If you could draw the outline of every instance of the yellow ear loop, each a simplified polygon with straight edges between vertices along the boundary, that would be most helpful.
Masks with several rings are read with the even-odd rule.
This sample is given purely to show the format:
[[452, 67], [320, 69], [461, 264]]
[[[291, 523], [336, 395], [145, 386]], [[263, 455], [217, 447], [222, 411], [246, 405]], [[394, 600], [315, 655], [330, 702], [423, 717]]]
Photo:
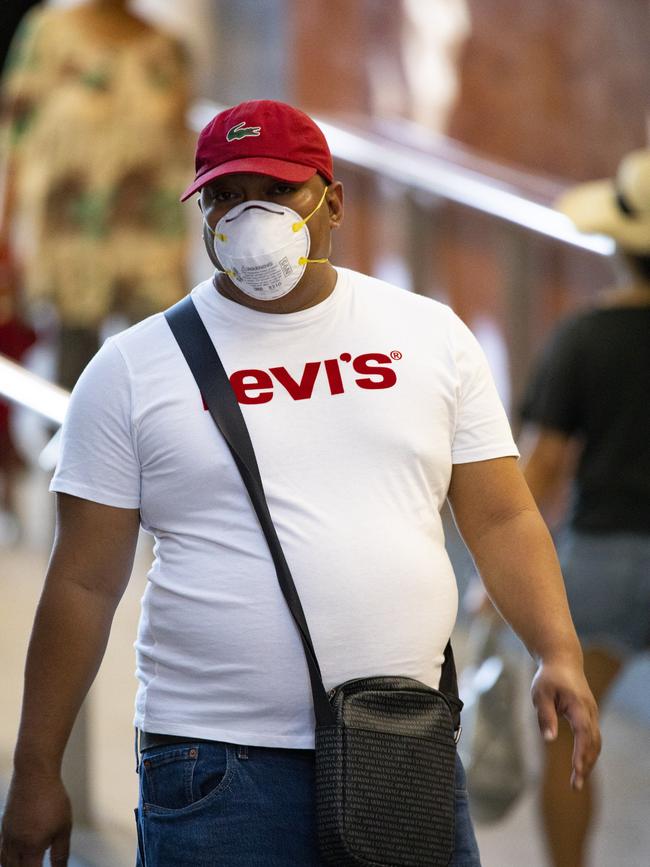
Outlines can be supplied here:
[[[292, 225], [293, 232], [297, 232], [301, 230], [322, 205], [329, 187], [326, 186], [320, 199], [316, 206], [308, 216]], [[297, 260], [299, 265], [305, 265], [309, 263], [326, 263], [330, 260], [328, 258], [310, 259], [306, 257], [301, 257]]]

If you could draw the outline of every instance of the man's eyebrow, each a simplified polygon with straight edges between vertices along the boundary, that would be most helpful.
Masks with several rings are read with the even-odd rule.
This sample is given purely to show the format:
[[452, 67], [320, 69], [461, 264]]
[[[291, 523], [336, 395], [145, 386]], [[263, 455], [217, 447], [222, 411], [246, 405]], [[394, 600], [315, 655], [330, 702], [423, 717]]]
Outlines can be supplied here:
[[225, 182], [215, 182], [210, 184], [206, 184], [203, 188], [204, 191], [209, 194], [213, 194], [223, 189], [228, 188], [229, 185]]

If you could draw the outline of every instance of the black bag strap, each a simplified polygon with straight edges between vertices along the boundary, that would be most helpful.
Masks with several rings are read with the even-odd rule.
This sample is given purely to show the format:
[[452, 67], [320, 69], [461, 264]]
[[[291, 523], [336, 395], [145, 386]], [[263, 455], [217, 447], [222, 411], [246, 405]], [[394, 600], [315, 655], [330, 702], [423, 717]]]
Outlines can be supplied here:
[[[209, 412], [228, 445], [257, 515], [271, 554], [281, 590], [298, 629], [305, 653], [309, 674], [317, 726], [333, 724], [334, 716], [324, 685], [305, 616], [269, 510], [253, 446], [238, 402], [216, 349], [189, 294], [166, 311], [164, 315], [196, 381]], [[452, 648], [448, 642], [441, 674], [440, 690], [451, 700], [455, 727], [458, 728], [461, 703], [458, 697], [457, 680]]]

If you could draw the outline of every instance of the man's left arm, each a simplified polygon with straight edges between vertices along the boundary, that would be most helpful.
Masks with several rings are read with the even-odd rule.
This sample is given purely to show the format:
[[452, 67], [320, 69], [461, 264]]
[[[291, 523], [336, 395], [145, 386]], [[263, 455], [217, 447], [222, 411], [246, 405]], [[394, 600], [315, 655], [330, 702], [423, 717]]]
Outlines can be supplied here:
[[550, 535], [514, 457], [508, 457], [454, 465], [448, 496], [459, 529], [473, 557], [489, 596], [504, 618], [521, 638], [538, 665], [531, 691], [541, 732], [548, 741], [557, 735], [558, 714], [567, 718], [574, 735], [572, 785], [579, 790], [601, 751], [597, 706], [584, 676], [582, 652], [571, 618], [559, 564]]

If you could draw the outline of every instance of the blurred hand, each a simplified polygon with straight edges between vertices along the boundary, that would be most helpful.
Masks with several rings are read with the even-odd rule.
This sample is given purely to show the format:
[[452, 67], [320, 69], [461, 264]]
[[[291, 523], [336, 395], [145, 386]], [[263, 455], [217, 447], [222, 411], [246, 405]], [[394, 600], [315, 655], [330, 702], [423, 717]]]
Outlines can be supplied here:
[[532, 700], [537, 712], [539, 728], [546, 741], [554, 741], [558, 733], [558, 716], [566, 717], [573, 734], [574, 742], [572, 761], [571, 786], [581, 791], [585, 780], [592, 770], [601, 750], [601, 737], [598, 720], [598, 709], [580, 664], [571, 662], [542, 662], [533, 680], [531, 690]]
[[65, 867], [68, 863], [72, 816], [69, 798], [59, 777], [44, 779], [41, 775], [15, 774], [9, 792], [2, 824], [0, 847], [0, 867], [42, 867], [44, 853], [51, 847], [50, 857], [53, 867]]

